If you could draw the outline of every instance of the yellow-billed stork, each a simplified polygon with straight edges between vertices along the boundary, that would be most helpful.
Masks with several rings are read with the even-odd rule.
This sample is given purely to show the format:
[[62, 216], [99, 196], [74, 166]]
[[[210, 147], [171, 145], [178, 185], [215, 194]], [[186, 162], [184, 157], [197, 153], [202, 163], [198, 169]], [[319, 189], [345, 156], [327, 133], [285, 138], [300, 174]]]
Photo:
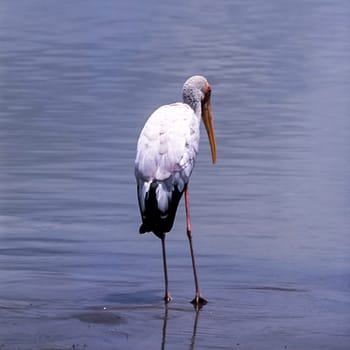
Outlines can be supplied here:
[[188, 183], [195, 163], [195, 159], [198, 152], [200, 133], [200, 120], [202, 119], [206, 128], [210, 144], [213, 164], [216, 160], [216, 147], [211, 108], [211, 88], [206, 78], [202, 76], [192, 76], [185, 83], [183, 87], [183, 103], [180, 102], [162, 106], [155, 110], [148, 119], [141, 132], [138, 140], [135, 164], [135, 175], [137, 183], [137, 193], [139, 206], [142, 219], [142, 223], [139, 229], [139, 233], [152, 232], [161, 239], [162, 244], [163, 264], [165, 283], [165, 302], [169, 302], [171, 298], [168, 287], [168, 280], [165, 247], [165, 234], [170, 231], [173, 225], [177, 208], [184, 191], [185, 193], [185, 201], [187, 228], [187, 234], [189, 241], [195, 284], [195, 298], [191, 301], [195, 305], [202, 305], [208, 302], [201, 296], [198, 284], [192, 241], [188, 194]]

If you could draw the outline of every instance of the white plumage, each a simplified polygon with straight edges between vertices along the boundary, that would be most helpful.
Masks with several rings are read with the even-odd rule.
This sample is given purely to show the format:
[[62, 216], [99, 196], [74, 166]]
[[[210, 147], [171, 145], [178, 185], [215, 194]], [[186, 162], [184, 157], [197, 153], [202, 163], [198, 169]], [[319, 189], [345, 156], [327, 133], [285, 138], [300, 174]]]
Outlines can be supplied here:
[[156, 196], [158, 204], [158, 209], [163, 212], [167, 211], [175, 186], [179, 192], [183, 192], [185, 186], [188, 182], [193, 169], [196, 155], [198, 151], [200, 120], [189, 105], [182, 103], [176, 103], [160, 107], [150, 116], [143, 129], [138, 140], [137, 153], [135, 164], [135, 171], [137, 182], [139, 189], [139, 201], [143, 212], [145, 209], [145, 200], [151, 184], [154, 180], [158, 181], [158, 186], [156, 189]]

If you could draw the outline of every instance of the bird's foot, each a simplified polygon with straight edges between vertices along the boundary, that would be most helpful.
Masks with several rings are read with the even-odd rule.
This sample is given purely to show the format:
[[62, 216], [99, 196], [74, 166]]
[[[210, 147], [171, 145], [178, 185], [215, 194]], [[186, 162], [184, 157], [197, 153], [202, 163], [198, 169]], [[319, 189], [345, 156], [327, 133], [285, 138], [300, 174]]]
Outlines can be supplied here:
[[198, 293], [195, 297], [191, 302], [197, 310], [201, 308], [203, 306], [209, 302]]
[[166, 293], [166, 294], [163, 299], [164, 299], [165, 303], [169, 303], [172, 299], [169, 293]]

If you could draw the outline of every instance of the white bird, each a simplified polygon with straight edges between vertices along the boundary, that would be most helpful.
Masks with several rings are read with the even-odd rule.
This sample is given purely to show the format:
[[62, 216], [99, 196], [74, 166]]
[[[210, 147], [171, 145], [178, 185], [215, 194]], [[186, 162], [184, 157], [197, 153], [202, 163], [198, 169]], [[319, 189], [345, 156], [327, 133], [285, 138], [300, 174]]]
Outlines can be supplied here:
[[138, 140], [135, 164], [135, 172], [138, 200], [142, 221], [139, 233], [152, 232], [162, 240], [163, 265], [165, 281], [165, 302], [169, 302], [171, 298], [168, 288], [168, 281], [165, 248], [165, 234], [170, 231], [173, 225], [177, 208], [184, 191], [185, 199], [187, 230], [191, 254], [195, 285], [195, 298], [191, 301], [195, 305], [202, 305], [208, 302], [201, 295], [199, 290], [193, 249], [188, 197], [188, 185], [198, 151], [200, 134], [200, 122], [202, 118], [206, 128], [210, 144], [213, 164], [216, 160], [216, 147], [210, 100], [211, 94], [211, 88], [206, 78], [202, 76], [192, 76], [185, 83], [183, 87], [183, 103], [180, 102], [162, 106], [155, 110], [148, 119], [141, 132]]

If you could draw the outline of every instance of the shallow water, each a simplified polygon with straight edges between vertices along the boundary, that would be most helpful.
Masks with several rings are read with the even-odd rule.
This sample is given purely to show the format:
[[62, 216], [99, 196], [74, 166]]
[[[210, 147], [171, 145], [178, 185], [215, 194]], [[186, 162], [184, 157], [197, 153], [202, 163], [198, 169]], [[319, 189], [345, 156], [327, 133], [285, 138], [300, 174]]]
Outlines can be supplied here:
[[[64, 2], [1, 0], [0, 5], [0, 277], [0, 349], [146, 349], [347, 349], [350, 342], [350, 161], [350, 41], [350, 6], [348, 1], [220, 1], [182, 1], [172, 4], [131, 0], [126, 3], [89, 1]], [[190, 259], [184, 224], [184, 207], [180, 206], [174, 228], [167, 240], [170, 287], [173, 299], [168, 308], [162, 304], [163, 284], [160, 241], [152, 235], [138, 235], [139, 218], [133, 174], [133, 165], [137, 137], [146, 118], [158, 105], [180, 100], [182, 84], [187, 77], [197, 73], [206, 75], [213, 88], [212, 100], [218, 147], [218, 163], [212, 167], [208, 143], [203, 133], [200, 152], [190, 186], [191, 215], [200, 286], [209, 303], [197, 314], [189, 302], [194, 296]]]

